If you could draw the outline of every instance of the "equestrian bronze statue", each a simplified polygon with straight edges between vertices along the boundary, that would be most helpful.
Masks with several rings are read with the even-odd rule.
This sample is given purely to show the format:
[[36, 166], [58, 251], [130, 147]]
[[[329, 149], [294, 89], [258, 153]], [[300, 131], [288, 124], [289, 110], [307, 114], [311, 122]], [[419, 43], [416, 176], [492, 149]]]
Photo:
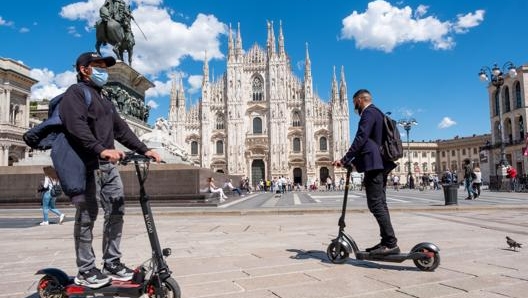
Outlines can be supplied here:
[[134, 36], [131, 29], [131, 21], [134, 20], [129, 6], [122, 0], [106, 0], [102, 7], [100, 9], [100, 14], [101, 20], [97, 21], [96, 26], [96, 36], [97, 40], [95, 45], [96, 51], [100, 54], [100, 46], [109, 44], [113, 46], [113, 51], [116, 55], [117, 59], [124, 61], [124, 52], [127, 51], [129, 66], [132, 62], [133, 48], [135, 44]]

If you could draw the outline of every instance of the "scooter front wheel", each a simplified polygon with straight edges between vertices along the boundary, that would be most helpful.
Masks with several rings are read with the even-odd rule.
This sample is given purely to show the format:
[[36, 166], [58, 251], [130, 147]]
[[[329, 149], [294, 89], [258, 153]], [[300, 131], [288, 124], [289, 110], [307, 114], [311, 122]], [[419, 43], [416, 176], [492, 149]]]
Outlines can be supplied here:
[[344, 245], [340, 245], [340, 247], [338, 250], [337, 246], [337, 241], [332, 241], [329, 245], [327, 249], [327, 255], [331, 262], [335, 264], [342, 264], [346, 262], [349, 256], [349, 252], [346, 249]]
[[38, 294], [40, 298], [66, 298], [68, 297], [65, 292], [63, 286], [56, 277], [49, 275], [44, 275], [39, 281], [37, 286]]
[[438, 251], [434, 251], [429, 248], [425, 246], [419, 246], [415, 248], [412, 252], [417, 252], [425, 254], [426, 254], [430, 257], [418, 259], [414, 259], [413, 261], [416, 267], [423, 271], [433, 271], [439, 266], [440, 262], [440, 256]]
[[[162, 282], [162, 293], [158, 294], [159, 293], [153, 293], [157, 295], [154, 297], [173, 298], [180, 298], [181, 296], [181, 291], [179, 286], [177, 282], [171, 277], [169, 277]], [[150, 294], [149, 296], [145, 296], [147, 297], [151, 297]], [[155, 290], [152, 291], [155, 292]]]

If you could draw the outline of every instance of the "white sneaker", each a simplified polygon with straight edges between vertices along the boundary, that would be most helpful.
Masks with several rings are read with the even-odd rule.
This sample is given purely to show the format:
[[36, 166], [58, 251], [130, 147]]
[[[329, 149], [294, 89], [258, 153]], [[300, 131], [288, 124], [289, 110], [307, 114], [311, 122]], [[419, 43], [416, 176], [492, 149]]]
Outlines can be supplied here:
[[219, 201], [221, 203], [225, 202], [225, 199], [224, 198], [220, 198]]
[[42, 226], [49, 225], [49, 222], [48, 221], [44, 221], [39, 224], [40, 225]]
[[65, 215], [66, 214], [62, 213], [59, 218], [59, 224], [62, 224], [65, 218]]

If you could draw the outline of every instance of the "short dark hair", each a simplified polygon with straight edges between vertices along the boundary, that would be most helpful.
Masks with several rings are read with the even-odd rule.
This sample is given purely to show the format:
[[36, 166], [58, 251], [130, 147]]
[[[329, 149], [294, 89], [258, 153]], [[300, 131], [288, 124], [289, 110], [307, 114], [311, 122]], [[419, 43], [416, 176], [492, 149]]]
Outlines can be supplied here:
[[355, 92], [352, 98], [355, 98], [361, 95], [362, 94], [366, 93], [370, 95], [372, 94], [366, 89], [359, 89], [359, 90]]

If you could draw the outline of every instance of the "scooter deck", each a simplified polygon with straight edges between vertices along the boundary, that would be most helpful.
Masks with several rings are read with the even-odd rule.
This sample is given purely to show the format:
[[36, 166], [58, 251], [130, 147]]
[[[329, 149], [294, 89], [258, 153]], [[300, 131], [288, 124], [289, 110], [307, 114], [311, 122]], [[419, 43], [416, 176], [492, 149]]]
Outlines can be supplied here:
[[131, 281], [124, 281], [112, 280], [112, 282], [107, 285], [103, 286], [99, 288], [92, 288], [81, 285], [78, 285], [74, 283], [69, 284], [65, 287], [65, 291], [68, 296], [83, 295], [81, 296], [96, 294], [115, 295], [119, 296], [128, 295], [131, 297], [138, 297], [141, 295], [142, 285], [135, 283]]
[[356, 259], [361, 260], [371, 260], [375, 261], [394, 262], [402, 262], [411, 259], [416, 260], [414, 259], [428, 258], [428, 256], [423, 253], [418, 252], [408, 253], [403, 253], [386, 255], [372, 254], [368, 252], [364, 251], [360, 251], [356, 253]]

